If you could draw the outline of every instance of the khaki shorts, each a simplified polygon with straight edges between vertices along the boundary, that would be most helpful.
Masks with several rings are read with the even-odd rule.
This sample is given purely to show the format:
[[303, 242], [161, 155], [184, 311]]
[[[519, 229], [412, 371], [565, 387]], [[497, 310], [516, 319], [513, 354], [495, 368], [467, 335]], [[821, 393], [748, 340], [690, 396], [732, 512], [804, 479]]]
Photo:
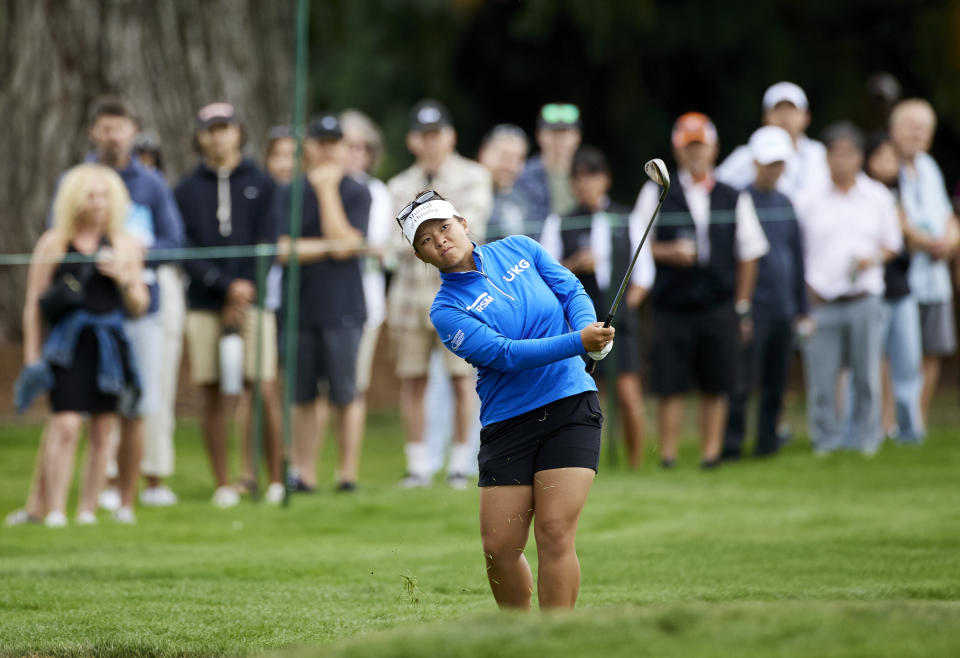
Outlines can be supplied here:
[[[210, 311], [188, 311], [186, 319], [187, 346], [191, 369], [191, 380], [198, 385], [216, 384], [219, 380], [219, 341], [223, 331], [220, 312]], [[256, 357], [258, 322], [258, 315], [262, 316], [262, 333], [260, 340], [262, 361], [260, 373], [263, 381], [274, 381], [277, 376], [277, 331], [275, 313], [269, 310], [263, 311], [252, 306], [247, 311], [241, 334], [244, 342], [244, 375], [246, 380], [253, 381], [256, 376]]]
[[463, 359], [450, 352], [441, 342], [435, 330], [431, 328], [411, 328], [391, 329], [391, 336], [394, 353], [396, 357], [396, 373], [399, 378], [427, 377], [429, 368], [430, 356], [433, 349], [437, 348], [441, 350], [446, 371], [452, 376], [472, 376], [475, 372], [474, 367]]

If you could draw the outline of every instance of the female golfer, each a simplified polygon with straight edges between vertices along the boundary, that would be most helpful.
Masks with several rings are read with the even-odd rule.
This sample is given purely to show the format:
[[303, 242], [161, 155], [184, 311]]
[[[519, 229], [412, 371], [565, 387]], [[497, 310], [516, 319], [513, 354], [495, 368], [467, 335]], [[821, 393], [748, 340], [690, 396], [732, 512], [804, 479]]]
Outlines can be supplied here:
[[406, 239], [411, 242], [419, 259], [440, 269], [442, 284], [431, 308], [431, 319], [445, 346], [477, 368], [482, 424], [479, 469], [481, 535], [490, 586], [500, 607], [529, 609], [532, 590], [532, 573], [523, 553], [533, 519], [539, 560], [538, 595], [540, 608], [573, 608], [579, 591], [580, 571], [575, 546], [576, 526], [598, 466], [602, 417], [594, 383], [584, 370], [581, 354], [603, 359], [612, 345], [614, 330], [597, 322], [592, 302], [574, 275], [564, 268], [538, 244], [525, 236], [513, 236], [479, 247], [467, 235], [468, 223], [451, 204], [434, 191], [425, 191], [396, 216]]

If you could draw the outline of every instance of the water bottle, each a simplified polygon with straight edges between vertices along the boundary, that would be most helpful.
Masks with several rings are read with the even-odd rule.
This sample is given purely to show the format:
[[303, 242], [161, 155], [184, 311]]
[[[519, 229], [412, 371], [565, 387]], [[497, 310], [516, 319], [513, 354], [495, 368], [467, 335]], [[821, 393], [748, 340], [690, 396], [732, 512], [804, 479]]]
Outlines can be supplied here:
[[243, 389], [243, 355], [244, 349], [243, 340], [236, 328], [228, 328], [221, 337], [219, 343], [220, 383], [221, 392], [225, 395], [240, 395]]

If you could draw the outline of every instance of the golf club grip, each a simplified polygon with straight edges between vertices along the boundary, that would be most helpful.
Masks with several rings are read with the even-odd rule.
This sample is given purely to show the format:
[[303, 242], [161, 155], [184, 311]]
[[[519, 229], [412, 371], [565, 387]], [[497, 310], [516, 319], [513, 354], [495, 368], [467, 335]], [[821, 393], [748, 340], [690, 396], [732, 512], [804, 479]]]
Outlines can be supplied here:
[[[586, 364], [585, 369], [586, 373], [592, 375], [595, 369], [597, 361], [589, 358], [589, 362]], [[607, 328], [611, 326], [614, 315], [613, 313], [609, 313], [604, 323], [604, 328]]]

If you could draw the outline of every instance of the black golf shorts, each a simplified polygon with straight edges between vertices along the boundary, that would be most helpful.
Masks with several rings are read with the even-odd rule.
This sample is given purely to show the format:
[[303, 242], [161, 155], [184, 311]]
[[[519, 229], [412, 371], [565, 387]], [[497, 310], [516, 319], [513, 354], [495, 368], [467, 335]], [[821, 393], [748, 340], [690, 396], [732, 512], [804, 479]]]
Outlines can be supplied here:
[[541, 407], [514, 417], [482, 427], [479, 457], [479, 486], [532, 485], [536, 472], [558, 468], [580, 467], [598, 470], [603, 417], [596, 391], [589, 391], [559, 399]]

